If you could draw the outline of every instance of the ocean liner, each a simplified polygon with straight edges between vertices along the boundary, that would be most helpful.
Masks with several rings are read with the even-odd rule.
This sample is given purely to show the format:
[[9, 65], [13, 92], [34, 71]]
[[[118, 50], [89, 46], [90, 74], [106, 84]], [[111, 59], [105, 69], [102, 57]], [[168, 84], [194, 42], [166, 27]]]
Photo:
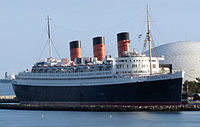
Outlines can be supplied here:
[[13, 87], [18, 100], [24, 104], [53, 105], [136, 105], [181, 104], [182, 84], [184, 72], [180, 71], [172, 71], [172, 67], [167, 65], [160, 65], [159, 61], [164, 59], [164, 57], [151, 57], [151, 38], [149, 20], [149, 9], [147, 9], [147, 39], [149, 43], [149, 56], [135, 52], [130, 52], [130, 45], [129, 34], [128, 32], [124, 32], [117, 34], [118, 56], [119, 57], [115, 58], [105, 54], [105, 42], [102, 36], [93, 38], [93, 47], [94, 57], [88, 57], [82, 58], [81, 41], [74, 41], [70, 42], [70, 50], [71, 60], [61, 59], [63, 60], [53, 59], [51, 53], [51, 44], [49, 18], [48, 19], [48, 29], [49, 51], [50, 57], [34, 64], [31, 70], [27, 70], [18, 74], [13, 82]]

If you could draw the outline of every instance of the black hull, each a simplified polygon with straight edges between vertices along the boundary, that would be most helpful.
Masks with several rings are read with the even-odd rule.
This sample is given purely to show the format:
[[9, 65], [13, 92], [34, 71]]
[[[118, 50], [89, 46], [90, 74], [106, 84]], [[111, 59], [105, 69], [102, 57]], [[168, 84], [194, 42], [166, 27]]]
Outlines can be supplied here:
[[175, 79], [158, 81], [144, 82], [132, 83], [108, 85], [88, 86], [35, 86], [25, 85], [13, 84], [13, 87], [18, 100], [22, 103], [26, 103], [47, 104], [123, 104], [174, 104], [181, 103], [182, 85], [182, 78], [178, 78], [180, 79]]

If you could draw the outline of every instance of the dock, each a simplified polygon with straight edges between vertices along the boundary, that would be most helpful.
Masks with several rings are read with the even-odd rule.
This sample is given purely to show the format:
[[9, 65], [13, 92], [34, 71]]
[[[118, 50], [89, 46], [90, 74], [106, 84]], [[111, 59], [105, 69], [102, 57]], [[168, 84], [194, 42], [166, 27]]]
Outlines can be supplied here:
[[84, 111], [103, 112], [129, 112], [148, 111], [154, 112], [159, 111], [163, 111], [167, 112], [176, 111], [200, 111], [200, 102], [198, 101], [188, 103], [184, 104], [176, 105], [155, 105], [143, 106], [125, 105], [40, 105], [22, 104], [18, 103], [16, 96], [12, 95], [14, 96], [0, 96], [0, 109], [22, 110], [40, 110], [59, 111]]
[[155, 106], [157, 105], [151, 106], [115, 106], [97, 105], [81, 105], [77, 106], [70, 105], [60, 106], [50, 105], [46, 106], [38, 105], [18, 104], [0, 104], [0, 109], [5, 109], [22, 110], [41, 110], [58, 111], [85, 111], [102, 112], [130, 112], [147, 111], [155, 112], [160, 111], [170, 112], [179, 111], [200, 111], [200, 105], [179, 105], [173, 106], [175, 105], [171, 105]]
[[18, 103], [18, 101], [15, 95], [7, 95], [3, 96], [0, 96], [0, 103]]

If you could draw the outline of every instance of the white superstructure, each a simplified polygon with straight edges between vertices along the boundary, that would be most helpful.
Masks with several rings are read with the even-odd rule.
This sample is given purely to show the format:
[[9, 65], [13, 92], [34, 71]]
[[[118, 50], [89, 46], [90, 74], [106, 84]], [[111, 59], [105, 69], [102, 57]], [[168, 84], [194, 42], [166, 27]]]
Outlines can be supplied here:
[[66, 64], [62, 64], [60, 60], [52, 60], [48, 59], [44, 61], [35, 63], [31, 71], [28, 70], [20, 73], [16, 76], [15, 84], [20, 84], [28, 85], [51, 86], [71, 86], [90, 85], [94, 85], [113, 84], [117, 83], [118, 84], [122, 83], [135, 82], [140, 82], [158, 80], [164, 80], [168, 79], [182, 76], [183, 74], [182, 72], [178, 72], [171, 74], [165, 67], [166, 71], [161, 67], [159, 67], [159, 61], [165, 59], [162, 57], [152, 57], [152, 70], [153, 74], [150, 76], [149, 64], [150, 66], [149, 58], [142, 54], [137, 54], [133, 55], [130, 55], [126, 57], [115, 58], [109, 57], [105, 57], [104, 61], [95, 63], [92, 61], [88, 63], [84, 64], [76, 64], [72, 65], [70, 62]]

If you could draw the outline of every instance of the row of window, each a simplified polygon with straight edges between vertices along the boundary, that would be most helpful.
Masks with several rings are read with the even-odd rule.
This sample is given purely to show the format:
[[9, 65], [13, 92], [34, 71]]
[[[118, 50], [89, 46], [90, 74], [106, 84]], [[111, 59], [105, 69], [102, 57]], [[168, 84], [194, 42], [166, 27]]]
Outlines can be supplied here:
[[[144, 62], [145, 61], [145, 62], [150, 60], [131, 60], [129, 61], [132, 62], [130, 61], [135, 62]], [[116, 62], [127, 62], [127, 60], [119, 60]], [[156, 60], [152, 60], [152, 62], [156, 62]]]
[[[138, 64], [132, 64], [132, 68], [143, 67], [141, 68], [149, 67], [149, 65], [141, 64], [136, 65]], [[117, 67], [115, 68], [119, 69], [124, 68], [129, 68], [129, 65], [119, 64], [115, 66]], [[154, 64], [153, 63], [152, 68], [156, 68], [156, 64]]]
[[54, 78], [17, 78], [17, 80], [73, 80], [86, 79], [100, 79], [111, 78], [114, 76], [108, 76], [106, 77], [95, 77], [81, 78], [58, 78], [60, 79]]
[[53, 76], [59, 77], [63, 77], [63, 76], [67, 77], [80, 76], [85, 76], [96, 75], [100, 75], [111, 74], [111, 72], [103, 72], [99, 73], [84, 73], [86, 74], [81, 73], [77, 74], [79, 73], [75, 74], [77, 73], [72, 74], [58, 75], [60, 74], [52, 75], [45, 75], [41, 74], [43, 75], [39, 74], [39, 75], [34, 74], [32, 75], [33, 74], [29, 75], [22, 75], [25, 76], [45, 76], [49, 77], [47, 76], [55, 77]]
[[96, 68], [94, 69], [83, 70], [71, 69], [72, 70], [68, 69], [69, 70], [63, 69], [51, 69], [53, 70], [49, 69], [32, 69], [32, 73], [76, 73], [87, 72], [102, 71], [107, 71], [112, 69], [110, 68], [105, 68], [107, 69], [103, 68]]
[[130, 71], [126, 71], [116, 72], [116, 74], [125, 74], [138, 73], [147, 73], [147, 71], [137, 70], [139, 71], [132, 71], [134, 72]]

